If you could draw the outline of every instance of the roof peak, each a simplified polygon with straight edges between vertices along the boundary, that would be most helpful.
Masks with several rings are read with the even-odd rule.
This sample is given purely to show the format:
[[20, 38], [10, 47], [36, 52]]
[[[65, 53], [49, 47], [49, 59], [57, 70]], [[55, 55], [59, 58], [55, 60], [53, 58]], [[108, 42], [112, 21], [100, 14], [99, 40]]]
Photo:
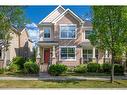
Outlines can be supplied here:
[[41, 24], [43, 22], [56, 11], [61, 8], [64, 12], [65, 11], [64, 7], [63, 7], [60, 5], [58, 6], [49, 14], [41, 21], [38, 23]]

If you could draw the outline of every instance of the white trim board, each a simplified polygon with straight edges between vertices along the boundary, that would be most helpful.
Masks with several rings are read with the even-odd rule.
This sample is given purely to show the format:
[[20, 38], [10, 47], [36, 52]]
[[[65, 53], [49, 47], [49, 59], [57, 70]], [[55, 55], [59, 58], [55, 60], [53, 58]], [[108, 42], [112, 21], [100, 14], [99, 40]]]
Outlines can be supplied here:
[[73, 12], [69, 9], [66, 9], [64, 12], [51, 22], [54, 23], [56, 23], [63, 17], [68, 13], [69, 13], [76, 19], [80, 22], [83, 23], [83, 20], [79, 17]]

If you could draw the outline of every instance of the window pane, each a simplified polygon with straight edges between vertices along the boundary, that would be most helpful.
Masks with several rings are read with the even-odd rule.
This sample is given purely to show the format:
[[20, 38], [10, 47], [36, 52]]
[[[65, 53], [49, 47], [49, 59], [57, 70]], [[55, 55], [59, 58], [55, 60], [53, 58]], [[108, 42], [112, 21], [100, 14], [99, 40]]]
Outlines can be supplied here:
[[61, 52], [61, 59], [67, 59], [67, 54], [62, 54]]
[[68, 59], [75, 59], [75, 54], [68, 54]]
[[61, 38], [75, 38], [75, 34], [76, 26], [70, 25], [66, 26], [61, 26], [60, 30], [61, 29], [61, 31], [60, 31], [61, 33]]
[[83, 55], [84, 59], [87, 59], [87, 55]]
[[44, 38], [50, 38], [50, 34], [46, 33], [44, 34]]
[[75, 48], [68, 48], [68, 53], [75, 53]]
[[67, 48], [61, 48], [61, 59], [67, 59]]
[[44, 38], [50, 38], [50, 28], [44, 28]]
[[88, 50], [88, 54], [92, 54], [92, 50]]
[[87, 54], [87, 50], [83, 49], [83, 54]]
[[68, 38], [75, 38], [75, 31], [68, 31]]
[[67, 38], [67, 32], [65, 31], [61, 31], [61, 37], [63, 38]]
[[61, 53], [67, 53], [67, 48], [61, 48]]
[[92, 31], [90, 30], [86, 30], [85, 33], [85, 39], [88, 39], [90, 34], [91, 34]]
[[92, 58], [92, 55], [90, 54], [87, 55], [88, 58]]

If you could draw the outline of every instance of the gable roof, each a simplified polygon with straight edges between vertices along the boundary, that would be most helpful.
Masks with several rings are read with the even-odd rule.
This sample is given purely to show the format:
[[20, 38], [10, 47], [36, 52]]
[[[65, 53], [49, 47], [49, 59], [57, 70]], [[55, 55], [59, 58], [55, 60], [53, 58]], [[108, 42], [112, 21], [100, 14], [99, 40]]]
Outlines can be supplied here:
[[60, 19], [68, 13], [70, 13], [74, 18], [80, 22], [83, 22], [83, 20], [79, 17], [72, 11], [70, 9], [66, 9], [64, 12], [51, 22], [55, 23], [58, 22]]
[[[49, 17], [50, 17], [54, 14], [56, 14], [54, 13], [58, 10], [62, 10], [63, 13], [65, 10], [60, 4], [56, 9], [55, 9], [47, 16], [41, 21], [38, 23], [40, 24], [44, 22], [46, 22], [46, 21]], [[56, 18], [51, 19], [54, 20]], [[52, 22], [51, 21], [47, 21], [48, 22]]]

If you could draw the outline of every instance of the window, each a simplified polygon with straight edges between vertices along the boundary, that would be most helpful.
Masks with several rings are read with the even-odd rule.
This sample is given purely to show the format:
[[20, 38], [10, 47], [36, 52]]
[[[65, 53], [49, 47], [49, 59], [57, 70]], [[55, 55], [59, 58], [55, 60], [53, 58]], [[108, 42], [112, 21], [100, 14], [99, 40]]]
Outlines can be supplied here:
[[90, 34], [91, 34], [92, 31], [90, 30], [85, 30], [85, 39], [88, 39]]
[[66, 23], [65, 25], [63, 24], [61, 25], [60, 26], [60, 38], [65, 39], [72, 39], [76, 38], [76, 24], [72, 24], [74, 25], [70, 24], [67, 25]]
[[51, 28], [49, 27], [45, 28], [44, 29], [44, 38], [50, 38]]
[[76, 53], [76, 47], [72, 46], [73, 47], [70, 46], [68, 47], [60, 47], [60, 58], [63, 59], [76, 59], [76, 58], [75, 55], [76, 57], [75, 51]]
[[93, 54], [93, 50], [91, 49], [87, 50], [89, 49], [83, 49], [83, 58], [85, 62], [89, 62], [92, 61]]

